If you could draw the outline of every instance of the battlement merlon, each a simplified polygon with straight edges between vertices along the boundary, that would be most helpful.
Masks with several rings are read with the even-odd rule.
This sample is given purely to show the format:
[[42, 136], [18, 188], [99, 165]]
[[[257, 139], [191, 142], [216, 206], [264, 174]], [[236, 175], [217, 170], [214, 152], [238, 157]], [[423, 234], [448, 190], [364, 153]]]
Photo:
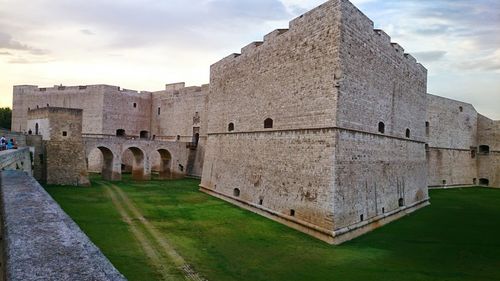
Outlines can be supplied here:
[[350, 30], [364, 34], [373, 39], [379, 49], [392, 49], [402, 60], [419, 68], [426, 69], [412, 57], [404, 54], [404, 48], [397, 43], [392, 43], [389, 35], [380, 29], [374, 29], [374, 22], [369, 18], [348, 0], [330, 0], [294, 19], [289, 22], [289, 29], [277, 29], [264, 36], [264, 43], [258, 42], [253, 42], [241, 49], [241, 54], [232, 54], [213, 64], [210, 69], [216, 68], [219, 64], [223, 64], [227, 63], [243, 54], [248, 54], [256, 50], [263, 44], [270, 44], [281, 35], [287, 32], [296, 30], [307, 26], [310, 21], [324, 16], [325, 14], [332, 13], [332, 15], [340, 15], [339, 25], [348, 25]]
[[165, 90], [168, 91], [172, 91], [179, 90], [186, 87], [185, 84], [187, 83], [183, 82], [178, 82], [176, 83], [170, 83], [165, 85]]

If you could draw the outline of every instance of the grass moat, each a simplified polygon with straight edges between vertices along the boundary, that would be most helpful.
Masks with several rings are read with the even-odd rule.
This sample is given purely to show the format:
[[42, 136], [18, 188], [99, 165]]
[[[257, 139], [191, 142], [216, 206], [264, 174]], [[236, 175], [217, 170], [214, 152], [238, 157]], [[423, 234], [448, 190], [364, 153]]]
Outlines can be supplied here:
[[426, 280], [500, 280], [500, 190], [481, 188], [430, 190], [432, 205], [418, 211], [407, 217], [339, 246], [332, 246], [275, 222], [212, 197], [198, 191], [199, 181], [190, 179], [165, 181], [135, 182], [127, 178], [120, 182], [105, 182], [94, 178], [92, 188], [59, 187], [49, 186], [45, 188], [119, 270], [131, 281], [170, 280], [267, 280], [271, 281], [348, 280]]

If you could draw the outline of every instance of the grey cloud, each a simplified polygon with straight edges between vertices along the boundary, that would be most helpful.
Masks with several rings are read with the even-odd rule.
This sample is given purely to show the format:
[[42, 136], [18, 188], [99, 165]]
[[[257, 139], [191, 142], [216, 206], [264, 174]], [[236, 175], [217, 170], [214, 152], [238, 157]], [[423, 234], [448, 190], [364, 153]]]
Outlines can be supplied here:
[[0, 52], [0, 55], [6, 56], [10, 56], [13, 55], [9, 52]]
[[94, 35], [96, 34], [91, 31], [87, 29], [81, 29], [80, 32], [85, 35]]
[[441, 59], [445, 56], [447, 52], [445, 51], [435, 50], [437, 51], [434, 51], [414, 52], [411, 54], [413, 55], [420, 61], [426, 63], [437, 61]]
[[2, 32], [0, 32], [0, 48], [14, 50], [28, 51], [32, 54], [37, 55], [41, 55], [46, 53], [46, 51], [41, 49], [35, 48], [19, 42], [12, 39], [12, 36], [6, 33]]

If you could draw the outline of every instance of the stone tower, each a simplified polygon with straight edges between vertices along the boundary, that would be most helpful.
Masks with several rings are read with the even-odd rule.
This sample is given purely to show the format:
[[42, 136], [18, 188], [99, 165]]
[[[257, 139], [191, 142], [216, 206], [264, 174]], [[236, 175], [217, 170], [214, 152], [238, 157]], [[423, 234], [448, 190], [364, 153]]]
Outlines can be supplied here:
[[27, 128], [30, 133], [42, 136], [44, 161], [43, 162], [43, 177], [47, 184], [64, 185], [86, 186], [90, 184], [86, 167], [84, 149], [82, 138], [82, 109], [76, 109], [49, 107], [31, 110], [28, 114]]
[[201, 190], [290, 226], [331, 243], [341, 243], [404, 215], [428, 204], [427, 177], [425, 150], [425, 125], [427, 71], [385, 33], [373, 28], [373, 22], [347, 0], [332, 0], [291, 21], [288, 29], [275, 30], [264, 37], [264, 41], [252, 43], [242, 49], [240, 54], [234, 54], [212, 65], [208, 109], [209, 120], [207, 145], [201, 186]]

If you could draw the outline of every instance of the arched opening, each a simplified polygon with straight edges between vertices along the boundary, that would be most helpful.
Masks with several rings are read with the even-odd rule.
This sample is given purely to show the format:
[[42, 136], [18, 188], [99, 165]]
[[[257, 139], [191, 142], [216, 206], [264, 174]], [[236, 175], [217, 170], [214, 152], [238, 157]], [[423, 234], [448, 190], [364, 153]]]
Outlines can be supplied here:
[[485, 155], [485, 154], [489, 154], [490, 152], [490, 147], [487, 145], [480, 145], [479, 148], [479, 153]]
[[122, 156], [122, 172], [131, 172], [133, 180], [145, 180], [146, 178], [144, 166], [144, 162], [145, 158], [144, 152], [140, 149], [136, 147], [130, 147], [123, 151]]
[[171, 179], [173, 178], [172, 169], [172, 159], [171, 155], [169, 151], [165, 149], [160, 149], [156, 151], [158, 152], [156, 156], [157, 158], [153, 167], [153, 170], [158, 173], [158, 178], [163, 180], [164, 179]]
[[461, 106], [459, 106], [459, 111], [462, 112], [463, 112], [463, 107]]
[[430, 132], [430, 122], [426, 121], [428, 122], [425, 122], [426, 136], [429, 136]]
[[273, 128], [273, 119], [269, 118], [267, 118], [266, 120], [265, 118], [264, 124], [264, 128], [267, 129]]
[[385, 124], [383, 122], [379, 122], [378, 127], [378, 132], [384, 134], [385, 132]]
[[116, 132], [116, 136], [120, 137], [124, 137], [126, 134], [125, 130], [123, 129], [117, 129]]
[[37, 122], [35, 125], [35, 135], [38, 135], [39, 133], [39, 125]]
[[116, 180], [121, 178], [121, 174], [117, 172], [113, 172], [114, 156], [111, 150], [106, 147], [100, 146], [90, 151], [89, 155], [87, 157], [87, 168], [90, 173], [100, 174], [103, 180]]
[[489, 186], [489, 179], [484, 178], [480, 178], [482, 179], [479, 179], [479, 185], [485, 186]]
[[229, 123], [228, 126], [228, 131], [230, 132], [234, 131], [234, 123]]
[[140, 131], [140, 138], [143, 139], [148, 139], [149, 137], [149, 132], [147, 131]]
[[403, 198], [399, 198], [398, 203], [399, 207], [403, 207], [405, 204], [404, 203], [404, 199]]
[[411, 129], [406, 129], [406, 130], [405, 134], [406, 138], [410, 138], [411, 131], [409, 130]]
[[238, 197], [240, 196], [240, 190], [237, 188], [236, 187], [233, 191], [233, 196]]

